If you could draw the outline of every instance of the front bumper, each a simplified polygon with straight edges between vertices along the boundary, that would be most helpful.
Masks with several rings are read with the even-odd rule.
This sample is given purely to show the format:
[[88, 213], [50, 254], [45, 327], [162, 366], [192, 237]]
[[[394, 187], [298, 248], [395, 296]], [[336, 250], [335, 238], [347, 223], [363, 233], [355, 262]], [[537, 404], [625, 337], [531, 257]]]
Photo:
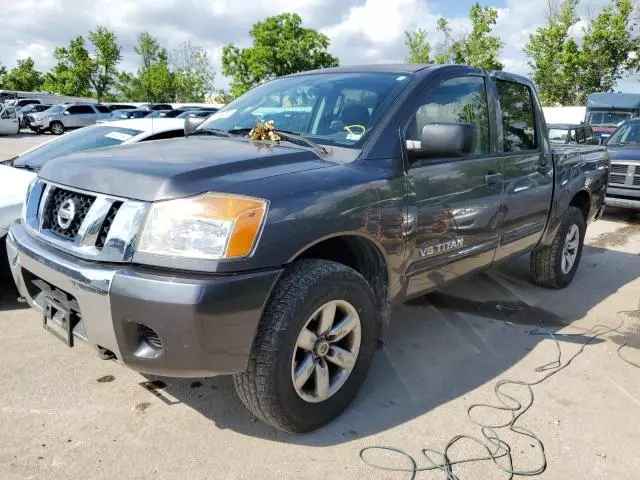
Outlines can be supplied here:
[[[104, 264], [83, 261], [45, 245], [27, 233], [20, 223], [11, 226], [7, 240], [7, 252], [12, 273], [19, 291], [33, 308], [43, 311], [45, 291], [40, 287], [44, 285], [72, 297], [78, 309], [79, 320], [72, 332], [75, 337], [112, 351], [121, 363], [139, 372], [158, 375], [181, 377], [197, 377], [244, 372], [264, 305], [281, 272], [279, 269], [228, 276], [207, 276], [154, 270], [130, 265]], [[145, 328], [153, 329], [161, 341], [161, 349], [151, 347], [144, 337]]]
[[640, 189], [612, 187], [608, 186], [605, 202], [607, 206], [640, 210]]

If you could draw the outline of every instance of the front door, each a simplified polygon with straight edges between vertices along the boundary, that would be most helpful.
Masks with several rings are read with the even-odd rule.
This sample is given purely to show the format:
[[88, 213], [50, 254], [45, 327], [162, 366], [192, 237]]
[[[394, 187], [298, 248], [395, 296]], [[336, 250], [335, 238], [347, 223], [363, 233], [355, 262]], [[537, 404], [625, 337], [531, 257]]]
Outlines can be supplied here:
[[492, 263], [498, 241], [499, 210], [503, 200], [503, 183], [501, 173], [501, 158], [492, 153], [490, 122], [494, 115], [489, 107], [486, 78], [481, 72], [472, 69], [469, 74], [443, 77], [425, 90], [405, 133], [407, 143], [420, 142], [422, 128], [429, 123], [460, 123], [471, 124], [475, 131], [472, 153], [458, 158], [420, 158], [419, 154], [411, 153], [407, 172], [408, 216], [415, 223], [408, 233], [407, 250], [406, 297], [412, 297], [438, 287], [458, 276], [486, 267]]
[[19, 130], [19, 122], [17, 114], [15, 108], [11, 106], [6, 106], [0, 112], [0, 134], [6, 135], [7, 134], [17, 134]]
[[546, 224], [553, 194], [553, 162], [548, 148], [543, 148], [544, 139], [542, 118], [536, 118], [537, 109], [533, 94], [529, 86], [511, 81], [497, 78], [495, 86], [502, 112], [502, 134], [498, 137], [502, 140], [499, 146], [503, 153], [501, 170], [504, 176], [505, 186], [504, 204], [501, 210], [500, 235], [500, 243], [496, 256], [496, 261], [521, 252], [536, 245], [541, 236]]

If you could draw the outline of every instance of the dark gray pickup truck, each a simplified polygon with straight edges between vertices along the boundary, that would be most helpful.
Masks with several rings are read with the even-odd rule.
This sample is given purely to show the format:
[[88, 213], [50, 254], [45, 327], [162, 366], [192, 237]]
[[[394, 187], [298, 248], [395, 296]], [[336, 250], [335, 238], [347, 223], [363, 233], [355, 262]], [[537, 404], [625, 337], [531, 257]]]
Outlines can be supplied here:
[[[256, 87], [206, 120], [187, 137], [76, 154], [48, 162], [30, 188], [21, 221], [13, 225], [8, 236], [8, 255], [15, 283], [31, 306], [43, 312], [45, 326], [71, 346], [80, 338], [134, 370], [148, 374], [187, 377], [233, 374], [237, 392], [246, 406], [263, 421], [287, 431], [309, 431], [335, 418], [353, 399], [365, 379], [376, 347], [383, 343], [390, 319], [390, 306], [438, 288], [462, 276], [491, 267], [515, 255], [530, 252], [534, 281], [556, 289], [569, 285], [579, 266], [586, 226], [602, 213], [610, 161], [605, 147], [550, 149], [545, 122], [532, 84], [523, 77], [460, 66], [375, 65], [321, 70], [280, 78]], [[246, 136], [257, 123], [272, 121], [279, 140], [258, 141]]]

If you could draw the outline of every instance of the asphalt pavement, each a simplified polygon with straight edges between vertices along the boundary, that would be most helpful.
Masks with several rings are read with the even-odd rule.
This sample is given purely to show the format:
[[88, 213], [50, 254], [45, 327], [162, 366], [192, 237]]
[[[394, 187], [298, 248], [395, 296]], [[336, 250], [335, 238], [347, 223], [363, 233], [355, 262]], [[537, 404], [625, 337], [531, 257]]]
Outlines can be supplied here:
[[[395, 308], [387, 345], [377, 353], [367, 382], [354, 403], [338, 420], [310, 435], [285, 435], [255, 420], [236, 398], [230, 378], [173, 379], [142, 376], [111, 361], [100, 360], [91, 347], [81, 344], [71, 349], [43, 330], [41, 316], [17, 301], [10, 284], [0, 288], [0, 479], [303, 479], [409, 479], [412, 475], [379, 471], [365, 465], [359, 455], [363, 448], [377, 444], [403, 449], [415, 458], [420, 468], [430, 465], [421, 452], [424, 447], [441, 452], [451, 438], [463, 434], [482, 437], [481, 429], [467, 416], [467, 408], [476, 403], [497, 404], [493, 388], [503, 379], [533, 382], [550, 372], [560, 350], [563, 364], [590, 340], [589, 330], [598, 324], [621, 328], [589, 343], [568, 367], [533, 388], [533, 404], [517, 423], [542, 441], [548, 467], [537, 479], [637, 479], [640, 468], [640, 370], [622, 361], [616, 350], [628, 339], [621, 355], [640, 364], [640, 215], [613, 210], [590, 227], [580, 268], [573, 284], [561, 292], [532, 285], [526, 257]], [[537, 470], [543, 463], [542, 448], [533, 437], [502, 429], [495, 430], [510, 445], [514, 470]], [[454, 467], [461, 479], [503, 479], [509, 477], [491, 462], [476, 462]], [[15, 138], [0, 138], [0, 159], [13, 155], [44, 138], [28, 134]], [[481, 424], [509, 423], [511, 413], [480, 406], [470, 413]], [[451, 461], [487, 454], [471, 440], [461, 440], [448, 451]], [[402, 468], [411, 468], [408, 460], [394, 453], [374, 450], [365, 455], [368, 460]], [[525, 406], [531, 399], [525, 386], [505, 385], [504, 390]], [[445, 479], [443, 472], [419, 473], [417, 479]], [[576, 334], [552, 339], [545, 331]], [[505, 457], [497, 460], [506, 469]], [[432, 453], [437, 464], [443, 459]]]

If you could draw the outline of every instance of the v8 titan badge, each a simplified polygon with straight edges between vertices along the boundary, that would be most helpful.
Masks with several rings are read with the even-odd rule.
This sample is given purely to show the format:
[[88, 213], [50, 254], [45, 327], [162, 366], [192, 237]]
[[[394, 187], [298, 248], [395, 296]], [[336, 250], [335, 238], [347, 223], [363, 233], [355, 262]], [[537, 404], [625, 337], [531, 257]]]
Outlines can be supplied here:
[[420, 256], [425, 257], [462, 247], [464, 245], [464, 241], [463, 237], [459, 237], [452, 240], [426, 247], [423, 247], [419, 249]]

